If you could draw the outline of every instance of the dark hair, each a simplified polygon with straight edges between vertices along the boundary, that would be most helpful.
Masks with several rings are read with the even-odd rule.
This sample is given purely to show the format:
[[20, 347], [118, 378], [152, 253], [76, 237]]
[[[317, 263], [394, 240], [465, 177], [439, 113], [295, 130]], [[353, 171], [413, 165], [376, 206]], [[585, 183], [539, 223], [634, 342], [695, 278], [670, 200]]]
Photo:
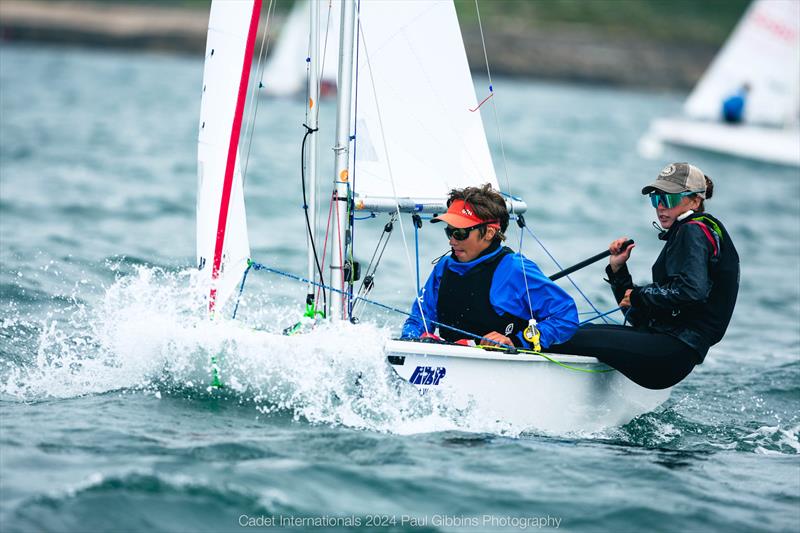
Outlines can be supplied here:
[[[496, 234], [494, 240], [505, 240], [504, 232], [507, 230], [509, 222], [509, 216], [506, 203], [502, 196], [487, 183], [479, 187], [468, 187], [461, 189], [451, 189], [447, 203], [448, 208], [452, 202], [456, 200], [462, 200], [470, 204], [473, 208], [474, 214], [483, 220], [497, 220], [500, 225], [500, 229]], [[481, 226], [478, 231], [481, 237], [485, 236], [487, 230], [486, 226]]]
[[704, 201], [712, 198], [714, 189], [714, 184], [710, 177], [704, 175], [706, 187], [705, 196], [705, 200], [701, 198], [700, 204], [697, 210], [699, 212], [704, 212], [705, 209], [704, 205]]

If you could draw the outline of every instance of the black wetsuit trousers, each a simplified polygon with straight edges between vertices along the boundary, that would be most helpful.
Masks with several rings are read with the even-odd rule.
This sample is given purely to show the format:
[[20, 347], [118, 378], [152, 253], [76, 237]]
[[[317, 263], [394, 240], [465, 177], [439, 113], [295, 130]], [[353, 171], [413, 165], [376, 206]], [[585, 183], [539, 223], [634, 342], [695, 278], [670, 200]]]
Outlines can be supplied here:
[[686, 344], [676, 338], [666, 334], [638, 330], [628, 326], [610, 324], [590, 325], [579, 328], [573, 337], [564, 344], [550, 346], [546, 351], [554, 353], [593, 356], [621, 372], [635, 383], [650, 389], [662, 389], [670, 387], [681, 381], [689, 374], [700, 359], [700, 355]]

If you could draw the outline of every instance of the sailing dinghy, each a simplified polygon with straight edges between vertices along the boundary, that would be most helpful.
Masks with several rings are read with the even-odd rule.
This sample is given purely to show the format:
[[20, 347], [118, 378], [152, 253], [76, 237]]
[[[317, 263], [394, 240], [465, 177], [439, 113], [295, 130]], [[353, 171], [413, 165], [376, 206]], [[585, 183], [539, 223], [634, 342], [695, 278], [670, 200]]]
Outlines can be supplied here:
[[[791, 166], [800, 166], [800, 2], [793, 0], [756, 0], [751, 4], [735, 29], [684, 104], [684, 117], [656, 119], [640, 143], [640, 152], [646, 156], [660, 154], [664, 143], [722, 153], [759, 161]], [[722, 121], [722, 101], [746, 83], [750, 88], [746, 98], [743, 123], [729, 124]]]
[[[500, 190], [486, 137], [456, 15], [452, 0], [345, 1], [341, 3], [336, 130], [330, 233], [328, 277], [323, 270], [315, 212], [307, 210], [308, 269], [307, 274], [306, 323], [325, 313], [329, 319], [357, 321], [367, 302], [375, 272], [369, 264], [359, 288], [352, 230], [356, 212], [389, 217], [385, 231], [395, 223], [406, 241], [403, 225], [411, 219], [445, 211], [449, 189], [487, 183]], [[522, 427], [554, 432], [591, 431], [621, 424], [655, 408], [668, 398], [670, 389], [655, 391], [642, 388], [593, 358], [396, 340], [385, 341], [386, 359], [405, 387], [416, 387], [421, 395], [435, 391], [459, 405], [470, 405], [485, 417]], [[243, 110], [251, 74], [260, 0], [216, 0], [212, 3], [204, 77], [198, 155], [198, 264], [210, 307], [218, 315], [252, 267], [266, 267], [250, 260], [244, 206], [244, 189], [238, 154]], [[320, 23], [312, 8], [310, 22], [308, 100], [315, 103], [319, 95]], [[315, 134], [318, 117], [313, 104], [305, 111], [309, 142], [303, 193], [316, 191]], [[508, 206], [512, 217], [520, 218], [527, 206], [509, 195]], [[215, 373], [225, 376], [225, 361], [213, 361]], [[409, 295], [414, 293], [413, 266], [409, 256]], [[303, 197], [305, 205], [315, 205], [315, 200]]]

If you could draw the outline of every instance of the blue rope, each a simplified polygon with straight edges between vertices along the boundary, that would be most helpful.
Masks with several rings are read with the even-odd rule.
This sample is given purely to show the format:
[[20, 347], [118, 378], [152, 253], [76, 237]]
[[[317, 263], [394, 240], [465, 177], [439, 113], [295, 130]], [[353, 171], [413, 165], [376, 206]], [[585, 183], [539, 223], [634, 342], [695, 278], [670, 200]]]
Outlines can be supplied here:
[[415, 245], [415, 251], [416, 273], [416, 294], [420, 294], [420, 277], [419, 254], [419, 229], [416, 223], [412, 222], [414, 227]]
[[243, 291], [247, 276], [253, 264], [253, 262], [248, 259], [248, 265], [243, 275], [242, 280], [234, 309], [232, 317], [235, 320], [238, 309], [240, 301]]
[[519, 249], [520, 261], [520, 265], [522, 272], [523, 278], [525, 282], [526, 296], [525, 294], [529, 307], [529, 312], [532, 320], [534, 318], [534, 314], [531, 301], [530, 290], [527, 283], [527, 275], [525, 271], [525, 266], [523, 252], [523, 242], [524, 232], [520, 231]]
[[[603, 318], [604, 322], [608, 323], [607, 319], [582, 290], [578, 286], [568, 274], [567, 278], [573, 286], [589, 305], [599, 316]], [[564, 270], [560, 264], [544, 245], [540, 239], [534, 234], [526, 223], [525, 228], [560, 270]], [[611, 320], [615, 323], [619, 323], [618, 322]]]
[[[247, 274], [252, 267], [255, 271], [262, 270], [276, 274], [305, 283], [310, 283], [314, 285], [343, 295], [347, 295], [347, 291], [342, 291], [333, 287], [314, 281], [309, 280], [300, 276], [272, 268], [262, 264], [250, 261], [248, 267], [245, 271], [240, 289], [240, 296], [243, 289]], [[425, 321], [437, 326], [446, 328], [471, 338], [478, 340], [491, 340], [470, 332], [437, 321], [429, 320]], [[408, 316], [412, 316], [411, 313], [359, 296], [354, 300], [361, 300], [367, 303], [381, 308]], [[516, 350], [516, 347], [490, 341], [499, 346], [509, 349]]]
[[355, 217], [354, 215], [353, 219], [357, 221], [366, 220], [374, 218], [376, 218], [376, 214], [373, 212], [366, 216], [360, 217]]
[[592, 321], [598, 318], [601, 318], [611, 314], [617, 311], [622, 311], [626, 318], [628, 312], [622, 310], [621, 306], [616, 308], [602, 314], [598, 314], [594, 316], [579, 323], [579, 327]]
[[522, 198], [506, 193], [502, 191], [498, 191], [500, 195], [511, 199], [517, 201], [522, 201]]

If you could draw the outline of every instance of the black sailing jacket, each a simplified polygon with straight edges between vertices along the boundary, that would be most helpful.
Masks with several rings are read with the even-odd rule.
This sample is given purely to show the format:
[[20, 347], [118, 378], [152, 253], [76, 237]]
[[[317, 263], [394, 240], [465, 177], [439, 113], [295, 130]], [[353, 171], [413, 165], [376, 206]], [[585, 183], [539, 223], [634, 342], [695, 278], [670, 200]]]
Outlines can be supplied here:
[[731, 319], [739, 288], [739, 256], [725, 227], [716, 219], [705, 213], [696, 213], [672, 225], [669, 230], [658, 236], [666, 242], [652, 269], [653, 283], [642, 286], [634, 286], [626, 265], [614, 274], [609, 266], [606, 271], [617, 301], [622, 299], [626, 290], [633, 288], [628, 319], [634, 327], [672, 335], [685, 343], [698, 354], [698, 363], [702, 362], [710, 347], [721, 340]]

